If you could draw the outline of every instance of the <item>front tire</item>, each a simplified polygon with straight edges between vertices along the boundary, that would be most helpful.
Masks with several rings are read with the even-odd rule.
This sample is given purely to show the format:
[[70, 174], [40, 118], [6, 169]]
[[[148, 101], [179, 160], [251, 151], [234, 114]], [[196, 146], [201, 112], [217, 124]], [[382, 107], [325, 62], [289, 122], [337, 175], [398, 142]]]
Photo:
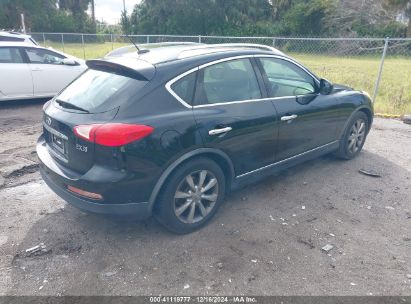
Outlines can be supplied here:
[[187, 162], [177, 169], [166, 182], [155, 209], [154, 215], [159, 222], [166, 228], [172, 232], [179, 234], [183, 234], [190, 233], [200, 228], [210, 221], [215, 214], [224, 199], [226, 179], [221, 169], [214, 161], [204, 158], [198, 158]]
[[350, 120], [348, 124], [341, 140], [339, 148], [336, 152], [336, 156], [340, 158], [348, 160], [356, 157], [361, 151], [365, 142], [369, 129], [369, 122], [368, 118], [366, 114], [362, 112], [357, 112]]

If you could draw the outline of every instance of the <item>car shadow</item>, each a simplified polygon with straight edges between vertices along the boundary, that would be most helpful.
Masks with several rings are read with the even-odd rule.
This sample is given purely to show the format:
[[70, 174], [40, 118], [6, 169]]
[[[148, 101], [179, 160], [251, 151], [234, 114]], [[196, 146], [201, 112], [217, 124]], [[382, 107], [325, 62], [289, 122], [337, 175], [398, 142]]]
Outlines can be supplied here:
[[[152, 218], [139, 222], [130, 219], [105, 217], [84, 213], [70, 206], [51, 214], [45, 215], [33, 225], [18, 247], [12, 263], [11, 284], [8, 294], [17, 295], [43, 294], [48, 295], [100, 295], [177, 294], [233, 293], [274, 294], [283, 291], [293, 294], [323, 294], [331, 280], [338, 287], [342, 280], [337, 273], [331, 278], [320, 273], [324, 270], [318, 264], [329, 256], [305, 247], [316, 233], [312, 225], [317, 224], [319, 230], [329, 227], [336, 235], [339, 228], [337, 220], [344, 222], [344, 231], [359, 244], [369, 241], [361, 230], [374, 230], [377, 236], [381, 229], [397, 229], [380, 220], [386, 215], [385, 204], [397, 197], [394, 192], [383, 190], [405, 185], [409, 172], [388, 160], [365, 150], [359, 157], [351, 161], [342, 161], [328, 155], [302, 164], [239, 190], [231, 194], [209, 225], [198, 231], [188, 235], [175, 235], [166, 231]], [[24, 250], [42, 242], [47, 248], [38, 255], [27, 255]], [[380, 246], [381, 239], [376, 239], [367, 250], [377, 260], [383, 258], [378, 254], [385, 254], [383, 249], [372, 251], [374, 246]], [[358, 169], [371, 169], [379, 172], [382, 178], [374, 178], [359, 174]], [[317, 275], [315, 282], [300, 281], [303, 276], [310, 276]], [[360, 294], [364, 291], [359, 288], [355, 291], [343, 290], [342, 294]], [[363, 205], [373, 205], [372, 211], [358, 206], [360, 200]], [[281, 282], [274, 280], [279, 274], [285, 277]], [[291, 282], [299, 291], [287, 289]], [[286, 256], [298, 262], [287, 264]], [[318, 248], [320, 244], [313, 240], [313, 246]], [[385, 211], [381, 215], [374, 210]], [[235, 278], [237, 284], [229, 284]], [[361, 249], [356, 254], [365, 254]], [[347, 266], [341, 266], [340, 272]], [[307, 254], [311, 260], [306, 261]]]

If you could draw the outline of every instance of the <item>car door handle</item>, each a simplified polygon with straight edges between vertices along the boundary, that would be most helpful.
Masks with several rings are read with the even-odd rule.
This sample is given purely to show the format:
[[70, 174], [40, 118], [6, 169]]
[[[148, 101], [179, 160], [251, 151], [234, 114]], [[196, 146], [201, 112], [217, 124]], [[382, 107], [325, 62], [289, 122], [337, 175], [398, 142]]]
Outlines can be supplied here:
[[289, 121], [294, 119], [298, 117], [298, 115], [293, 114], [295, 115], [283, 116], [281, 117], [281, 121]]
[[217, 135], [221, 134], [226, 133], [232, 130], [232, 128], [230, 127], [227, 127], [223, 128], [210, 130], [208, 133], [212, 136], [213, 135]]

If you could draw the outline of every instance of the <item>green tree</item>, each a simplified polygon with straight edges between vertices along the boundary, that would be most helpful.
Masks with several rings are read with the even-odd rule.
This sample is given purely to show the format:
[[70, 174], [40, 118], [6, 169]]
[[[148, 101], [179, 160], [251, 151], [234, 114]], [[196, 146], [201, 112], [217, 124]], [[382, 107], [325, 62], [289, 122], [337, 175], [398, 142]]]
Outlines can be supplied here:
[[284, 13], [283, 18], [282, 26], [284, 34], [289, 35], [316, 36], [320, 36], [327, 33], [327, 20], [332, 14], [336, 7], [337, 2], [334, 0], [314, 0], [310, 1], [294, 1], [294, 4]]
[[20, 13], [24, 13], [26, 26], [27, 30], [33, 29], [37, 29], [41, 30], [48, 29], [48, 25], [50, 22], [50, 16], [56, 12], [57, 9], [55, 0], [2, 0], [0, 3], [0, 28], [11, 29], [21, 29]]
[[76, 31], [79, 32], [91, 32], [89, 31], [95, 32], [95, 25], [86, 12], [92, 0], [59, 0], [58, 3], [59, 10], [63, 10], [69, 12], [73, 17], [76, 24]]
[[260, 33], [265, 30], [272, 16], [271, 5], [268, 0], [166, 0], [143, 0], [140, 4], [136, 5], [131, 15], [130, 19], [133, 33], [145, 33], [158, 34], [162, 33], [175, 34], [209, 35], [212, 34], [239, 34], [247, 32], [254, 34]]
[[123, 33], [127, 34], [131, 34], [132, 29], [131, 26], [130, 19], [127, 13], [127, 10], [123, 10], [121, 13], [121, 18], [120, 22]]
[[386, 3], [388, 7], [402, 11], [409, 19], [407, 29], [407, 37], [411, 37], [411, 0], [385, 0], [385, 4]]

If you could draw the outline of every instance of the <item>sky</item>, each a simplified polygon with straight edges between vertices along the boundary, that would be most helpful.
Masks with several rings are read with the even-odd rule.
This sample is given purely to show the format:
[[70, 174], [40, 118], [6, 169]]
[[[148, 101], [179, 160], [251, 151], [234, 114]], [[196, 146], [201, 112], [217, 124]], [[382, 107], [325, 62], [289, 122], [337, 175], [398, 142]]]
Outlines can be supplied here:
[[[123, 0], [95, 0], [95, 9], [96, 19], [104, 21], [110, 24], [115, 24], [119, 22], [121, 13], [123, 9]], [[130, 14], [133, 9], [134, 5], [142, 1], [140, 0], [125, 0], [126, 8], [129, 14]]]

